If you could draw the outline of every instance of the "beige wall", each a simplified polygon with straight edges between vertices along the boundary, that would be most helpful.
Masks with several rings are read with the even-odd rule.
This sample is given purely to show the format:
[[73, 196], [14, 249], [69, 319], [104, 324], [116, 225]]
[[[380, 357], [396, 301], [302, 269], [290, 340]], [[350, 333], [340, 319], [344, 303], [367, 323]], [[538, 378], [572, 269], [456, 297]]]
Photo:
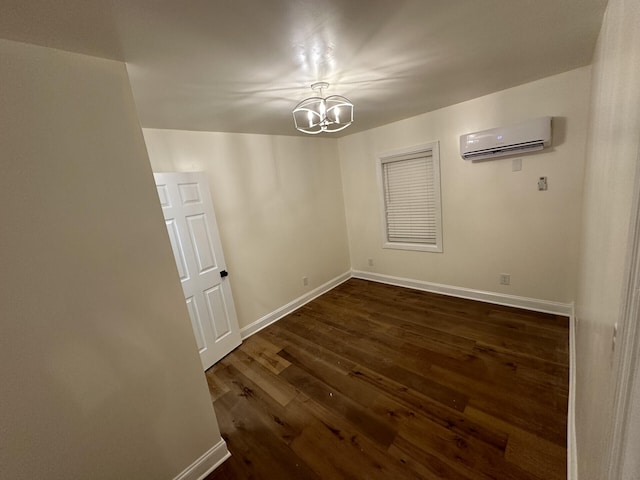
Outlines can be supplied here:
[[3, 282], [0, 291], [0, 477], [8, 479], [172, 479], [221, 439], [217, 427], [175, 270], [134, 105], [124, 64], [23, 44], [0, 40], [0, 219], [0, 268]]
[[[341, 164], [352, 265], [354, 269], [443, 284], [559, 302], [573, 302], [583, 175], [585, 135], [588, 111], [589, 67], [584, 67], [361, 133], [348, 136], [339, 140]], [[377, 153], [436, 140], [440, 141], [441, 178], [443, 213], [443, 253], [433, 253], [383, 249], [376, 175]], [[554, 116], [553, 148], [539, 153], [522, 156], [522, 171], [512, 172], [512, 158], [473, 163], [461, 160], [459, 153], [459, 136], [465, 133], [508, 124], [544, 115]], [[537, 191], [538, 176], [548, 176], [549, 190], [544, 192]], [[499, 273], [511, 273], [511, 286], [499, 286]], [[368, 267], [368, 258], [373, 258], [374, 266]]]
[[[144, 134], [153, 171], [207, 171], [213, 202], [241, 329], [328, 281], [350, 270], [338, 153], [335, 140], [298, 137], [144, 129]], [[304, 275], [310, 280], [308, 286], [303, 286]]]
[[[629, 259], [628, 240], [629, 226], [634, 200], [634, 189], [637, 185], [640, 138], [640, 7], [636, 0], [610, 0], [596, 49], [593, 67], [593, 92], [591, 98], [590, 140], [587, 147], [587, 155], [582, 234], [584, 241], [581, 248], [576, 307], [577, 325], [577, 388], [576, 425], [580, 480], [609, 478], [607, 471], [613, 416], [613, 401], [618, 393], [615, 388], [617, 360], [614, 356], [611, 346], [614, 324], [619, 321]], [[637, 460], [640, 447], [637, 443], [628, 446]]]

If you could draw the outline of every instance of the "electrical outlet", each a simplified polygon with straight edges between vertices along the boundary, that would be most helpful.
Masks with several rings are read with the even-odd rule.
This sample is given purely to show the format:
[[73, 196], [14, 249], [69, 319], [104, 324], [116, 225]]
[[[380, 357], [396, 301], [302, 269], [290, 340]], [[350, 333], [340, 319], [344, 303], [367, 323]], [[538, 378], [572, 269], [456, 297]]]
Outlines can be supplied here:
[[510, 285], [510, 274], [500, 274], [500, 284], [503, 285]]
[[309, 281], [307, 276], [305, 276], [302, 278], [303, 286], [308, 286]]
[[373, 258], [368, 258], [368, 266], [372, 267], [373, 265], [374, 267], [374, 263]]
[[538, 190], [541, 191], [546, 191], [548, 188], [547, 176], [544, 177], [539, 177], [538, 186]]

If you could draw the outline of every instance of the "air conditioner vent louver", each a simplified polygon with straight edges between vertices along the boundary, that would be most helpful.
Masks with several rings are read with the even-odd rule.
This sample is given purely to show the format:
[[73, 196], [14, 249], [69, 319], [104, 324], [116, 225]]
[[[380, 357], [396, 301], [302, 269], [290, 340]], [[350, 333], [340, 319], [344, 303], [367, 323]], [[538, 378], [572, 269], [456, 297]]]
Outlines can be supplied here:
[[551, 117], [544, 117], [509, 127], [501, 127], [460, 136], [460, 152], [463, 159], [472, 161], [510, 155], [526, 153], [540, 150], [551, 145]]
[[476, 151], [471, 153], [467, 153], [463, 155], [463, 158], [472, 160], [475, 159], [485, 158], [501, 156], [540, 150], [544, 148], [544, 142], [541, 140], [535, 140], [537, 141], [527, 142], [519, 144], [502, 147], [497, 147], [492, 149]]

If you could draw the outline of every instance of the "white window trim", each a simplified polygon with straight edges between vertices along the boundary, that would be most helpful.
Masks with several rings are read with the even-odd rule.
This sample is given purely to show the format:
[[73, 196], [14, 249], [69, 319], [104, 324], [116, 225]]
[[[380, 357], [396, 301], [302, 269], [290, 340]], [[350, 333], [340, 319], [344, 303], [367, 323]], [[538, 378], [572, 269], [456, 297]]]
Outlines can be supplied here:
[[[419, 251], [438, 252], [443, 252], [442, 233], [442, 209], [440, 179], [439, 141], [435, 141], [420, 145], [381, 153], [378, 154], [377, 169], [377, 176], [380, 206], [380, 213], [382, 236], [382, 244], [383, 248]], [[412, 243], [393, 242], [388, 240], [388, 233], [385, 200], [385, 191], [383, 183], [383, 165], [387, 163], [408, 155], [418, 155], [422, 153], [426, 153], [431, 155], [433, 159], [434, 169], [434, 179], [436, 235], [436, 241], [435, 245]]]

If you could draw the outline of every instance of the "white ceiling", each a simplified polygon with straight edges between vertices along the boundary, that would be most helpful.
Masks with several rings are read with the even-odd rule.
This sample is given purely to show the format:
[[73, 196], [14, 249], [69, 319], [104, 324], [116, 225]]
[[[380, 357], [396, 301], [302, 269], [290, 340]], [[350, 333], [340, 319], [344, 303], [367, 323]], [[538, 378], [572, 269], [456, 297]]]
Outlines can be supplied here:
[[355, 123], [338, 135], [346, 135], [589, 64], [607, 0], [54, 0], [0, 0], [0, 37], [127, 62], [141, 123], [143, 127], [295, 135], [290, 111], [300, 100], [312, 94], [310, 84], [322, 80], [332, 84], [326, 93], [344, 95], [355, 104]]

